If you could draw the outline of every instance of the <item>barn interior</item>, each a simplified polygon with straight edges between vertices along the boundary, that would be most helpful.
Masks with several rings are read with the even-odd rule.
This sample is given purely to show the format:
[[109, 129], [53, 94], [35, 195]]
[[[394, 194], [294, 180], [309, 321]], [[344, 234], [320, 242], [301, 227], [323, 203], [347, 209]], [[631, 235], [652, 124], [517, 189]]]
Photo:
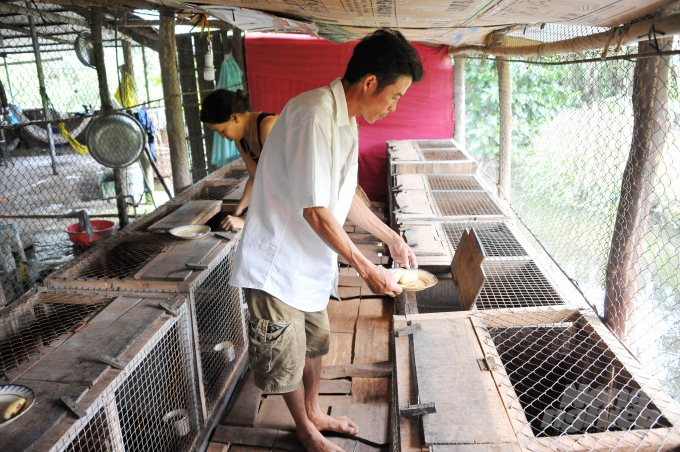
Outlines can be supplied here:
[[[330, 416], [349, 416], [361, 426], [358, 436], [324, 435], [347, 452], [680, 451], [680, 214], [680, 2], [673, 0], [419, 0], [169, 1], [139, 0], [35, 0], [0, 4], [0, 412], [20, 397], [26, 403], [16, 416], [0, 420], [0, 451], [121, 451], [303, 452], [282, 396], [258, 390], [248, 366], [248, 313], [242, 290], [228, 284], [242, 232], [223, 230], [220, 221], [233, 212], [243, 194], [248, 173], [234, 146], [200, 122], [201, 100], [218, 88], [247, 91], [252, 111], [280, 113], [289, 99], [340, 78], [358, 40], [380, 28], [398, 29], [414, 46], [424, 65], [425, 79], [411, 86], [394, 113], [372, 125], [359, 118], [359, 193], [373, 212], [408, 242], [434, 286], [393, 298], [374, 293], [341, 256], [338, 261], [340, 299], [329, 298], [331, 349], [323, 359], [320, 403]], [[388, 247], [349, 219], [343, 226], [349, 237], [375, 265], [393, 266]], [[168, 231], [184, 225], [209, 225], [211, 231], [197, 240], [181, 240]], [[105, 136], [96, 132], [105, 120], [116, 121], [121, 133]]]

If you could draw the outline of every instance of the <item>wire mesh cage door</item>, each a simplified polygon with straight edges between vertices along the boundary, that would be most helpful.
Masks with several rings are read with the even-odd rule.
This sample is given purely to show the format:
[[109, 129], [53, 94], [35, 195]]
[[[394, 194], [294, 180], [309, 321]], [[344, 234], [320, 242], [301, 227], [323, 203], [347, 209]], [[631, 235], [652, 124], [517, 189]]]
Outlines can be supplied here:
[[680, 446], [680, 435], [672, 429], [680, 420], [680, 406], [590, 309], [548, 308], [489, 311], [471, 318], [485, 354], [492, 357], [497, 364], [492, 372], [520, 443], [526, 450], [549, 450], [578, 447], [601, 450], [637, 449], [650, 450], [671, 449]]
[[68, 451], [180, 451], [192, 450], [201, 427], [197, 389], [194, 371], [194, 353], [192, 345], [190, 312], [187, 302], [177, 307], [178, 315], [169, 318], [134, 356], [113, 380], [103, 388], [93, 387], [98, 394], [87, 409], [87, 416], [72, 423], [65, 434], [50, 450], [55, 452]]
[[[591, 310], [568, 307], [541, 307], [484, 311], [480, 313], [447, 313], [408, 316], [411, 325], [419, 323], [421, 328], [410, 336], [395, 338], [399, 405], [404, 407], [408, 400], [436, 404], [436, 413], [422, 416], [422, 437], [425, 445], [435, 450], [448, 444], [477, 444], [481, 440], [502, 450], [544, 451], [567, 450], [673, 450], [680, 445], [680, 436], [672, 429], [680, 420], [680, 406], [651, 376]], [[400, 440], [412, 446], [413, 439], [403, 433], [417, 427], [417, 423], [410, 423], [402, 417]], [[406, 317], [396, 317], [395, 329], [406, 325]], [[402, 383], [403, 379], [414, 379], [413, 386]]]
[[190, 298], [192, 305], [198, 368], [200, 392], [203, 399], [206, 421], [213, 415], [226, 391], [235, 384], [247, 355], [247, 326], [242, 291], [238, 288], [229, 286], [236, 243], [228, 254], [210, 271], [204, 271], [191, 287]]

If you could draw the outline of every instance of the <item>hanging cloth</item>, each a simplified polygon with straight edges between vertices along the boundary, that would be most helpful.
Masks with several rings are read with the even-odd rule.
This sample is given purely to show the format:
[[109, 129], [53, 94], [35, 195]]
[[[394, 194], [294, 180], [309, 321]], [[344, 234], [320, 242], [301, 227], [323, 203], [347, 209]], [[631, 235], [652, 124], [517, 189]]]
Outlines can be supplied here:
[[146, 131], [147, 135], [147, 141], [149, 148], [151, 154], [154, 160], [157, 161], [157, 156], [155, 150], [155, 130], [152, 123], [148, 113], [146, 109], [141, 108], [136, 111], [136, 116], [138, 120], [142, 126]]
[[[221, 66], [217, 86], [218, 89], [222, 88], [234, 91], [244, 88], [242, 80], [243, 74], [232, 54], [227, 54]], [[221, 138], [216, 131], [214, 134], [211, 164], [216, 166], [221, 167], [234, 160], [239, 156], [238, 151], [233, 141]]]

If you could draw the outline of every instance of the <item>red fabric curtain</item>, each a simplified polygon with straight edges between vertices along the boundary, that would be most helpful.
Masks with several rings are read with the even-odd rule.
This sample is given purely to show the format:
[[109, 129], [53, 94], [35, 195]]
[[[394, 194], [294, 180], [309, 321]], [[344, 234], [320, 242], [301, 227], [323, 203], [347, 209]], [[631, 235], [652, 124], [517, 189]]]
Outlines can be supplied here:
[[[371, 200], [383, 201], [387, 199], [387, 178], [386, 141], [408, 139], [446, 139], [453, 135], [453, 82], [452, 65], [444, 47], [437, 49], [414, 43], [424, 65], [425, 76], [420, 83], [413, 84], [398, 104], [396, 111], [373, 124], [369, 124], [361, 118], [357, 118], [359, 129], [359, 182]], [[296, 35], [282, 35], [247, 33], [245, 41], [248, 83], [253, 111], [280, 113], [288, 100], [303, 92], [327, 85], [336, 78], [342, 76], [357, 41], [341, 44], [336, 44], [320, 39]]]

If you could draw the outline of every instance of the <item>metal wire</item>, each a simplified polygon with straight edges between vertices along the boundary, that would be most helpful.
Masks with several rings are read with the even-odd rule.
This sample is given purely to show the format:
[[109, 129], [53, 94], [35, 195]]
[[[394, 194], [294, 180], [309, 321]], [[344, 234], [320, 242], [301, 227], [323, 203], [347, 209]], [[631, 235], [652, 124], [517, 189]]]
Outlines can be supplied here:
[[640, 438], [662, 436], [674, 424], [669, 419], [670, 412], [665, 409], [667, 405], [655, 384], [628, 369], [622, 362], [629, 363], [624, 356], [617, 357], [611, 347], [616, 341], [608, 330], [601, 325], [595, 316], [586, 317], [573, 310], [569, 316], [558, 315], [558, 310], [504, 312], [502, 318], [492, 311], [478, 314], [485, 328], [479, 331], [494, 357], [500, 360], [496, 368], [499, 388], [508, 405], [513, 407], [511, 417], [530, 428], [520, 429], [530, 447], [542, 447], [547, 444], [568, 449], [579, 437], [569, 437], [574, 435], [641, 430], [641, 435], [625, 437], [619, 436], [601, 436], [602, 447], [633, 446]]
[[482, 191], [486, 189], [479, 183], [475, 177], [470, 175], [450, 175], [430, 174], [425, 176], [430, 189], [435, 190], [451, 191], [456, 190], [478, 190]]
[[443, 216], [501, 216], [505, 214], [494, 201], [492, 195], [487, 192], [471, 192], [459, 191], [455, 192], [441, 191], [434, 191], [431, 195], [439, 214]]
[[179, 316], [171, 318], [153, 337], [149, 342], [106, 388], [89, 408], [87, 418], [78, 420], [54, 447], [58, 451], [77, 451], [98, 452], [104, 450], [153, 451], [187, 451], [193, 448], [198, 434], [199, 426], [198, 398], [193, 374], [191, 332], [188, 307], [185, 303], [180, 309]]
[[467, 229], [474, 229], [488, 257], [528, 257], [528, 253], [522, 246], [508, 227], [506, 223], [502, 222], [448, 222], [440, 224], [446, 234], [449, 244], [454, 252], [457, 248], [463, 233]]
[[219, 399], [226, 387], [226, 383], [238, 370], [239, 358], [246, 352], [245, 325], [240, 289], [228, 285], [231, 274], [236, 244], [234, 244], [229, 254], [200, 282], [192, 290], [192, 297], [196, 311], [196, 317], [203, 383], [207, 409], [209, 413], [214, 410]]
[[[85, 210], [94, 218], [106, 218], [111, 232], [118, 227], [118, 210], [127, 210], [131, 220], [138, 220], [128, 231], [144, 231], [151, 223], [140, 219], [169, 200], [145, 156], [120, 171], [120, 183], [125, 201], [117, 205], [114, 171], [96, 162], [87, 148], [87, 130], [94, 118], [100, 116], [101, 101], [96, 70], [82, 62], [74, 50], [76, 40], [90, 31], [92, 7], [74, 1], [55, 4], [39, 2], [2, 2], [0, 22], [0, 201], [0, 257], [0, 306], [15, 301], [30, 288], [37, 287], [47, 275], [83, 252], [83, 242], [72, 243], [66, 230], [77, 220], [64, 221], [70, 213]], [[159, 37], [157, 28], [139, 25], [145, 19], [159, 19], [158, 11], [136, 9], [120, 4], [105, 4], [102, 41], [108, 88], [116, 104], [112, 112], [135, 114], [143, 108], [149, 121], [143, 139], [152, 133], [156, 157], [156, 164], [166, 184], [173, 190], [163, 91], [160, 82], [160, 62], [153, 51], [144, 53], [145, 46], [157, 49]], [[214, 132], [201, 126], [198, 117], [200, 100], [216, 88], [214, 83], [184, 77], [180, 94], [188, 120], [195, 120], [186, 130], [190, 164], [194, 182], [219, 168], [223, 163], [212, 159]], [[205, 39], [196, 30], [188, 34], [178, 34], [177, 40], [184, 65], [193, 65], [189, 73], [202, 72]], [[231, 50], [235, 34], [230, 35], [224, 30], [210, 32], [215, 66], [219, 73], [224, 58]], [[37, 65], [28, 17], [34, 22], [41, 64]], [[211, 189], [193, 199], [213, 199], [221, 195], [218, 189]], [[245, 171], [239, 170], [225, 176], [231, 179], [243, 179]], [[111, 154], [121, 149], [122, 139], [106, 150]], [[73, 140], [65, 139], [57, 126], [63, 124]], [[78, 40], [80, 50], [92, 47]], [[38, 79], [44, 79], [44, 90], [40, 89]], [[94, 229], [105, 228], [103, 220]]]
[[32, 292], [25, 295], [10, 306], [0, 309], [0, 375], [9, 378], [11, 371], [18, 370], [20, 365], [44, 353], [44, 348], [65, 337], [111, 302], [115, 298], [104, 294], [80, 294], [63, 291], [48, 291], [39, 293]]
[[555, 305], [564, 304], [563, 300], [549, 281], [532, 260], [489, 260], [484, 261], [483, 267], [486, 277], [479, 296], [475, 304], [476, 308], [480, 310]]

